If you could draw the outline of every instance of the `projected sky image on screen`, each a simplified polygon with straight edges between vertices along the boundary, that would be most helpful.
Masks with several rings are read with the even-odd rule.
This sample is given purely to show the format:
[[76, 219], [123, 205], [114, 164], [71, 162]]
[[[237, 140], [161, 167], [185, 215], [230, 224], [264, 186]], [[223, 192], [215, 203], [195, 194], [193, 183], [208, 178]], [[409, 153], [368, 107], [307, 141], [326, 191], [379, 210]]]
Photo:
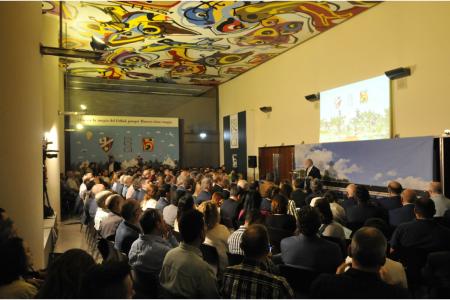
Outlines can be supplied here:
[[326, 91], [320, 93], [320, 142], [350, 141], [380, 139], [390, 138], [390, 85], [389, 78], [384, 75], [373, 78]]

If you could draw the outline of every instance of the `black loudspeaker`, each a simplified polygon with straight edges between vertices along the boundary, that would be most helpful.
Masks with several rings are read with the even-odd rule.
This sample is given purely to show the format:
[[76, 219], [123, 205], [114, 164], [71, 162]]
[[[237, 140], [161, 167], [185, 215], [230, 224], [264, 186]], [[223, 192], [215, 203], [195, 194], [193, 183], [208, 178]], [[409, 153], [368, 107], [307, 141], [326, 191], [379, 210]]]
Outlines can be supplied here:
[[320, 93], [316, 93], [318, 94], [313, 94], [307, 95], [305, 96], [306, 100], [307, 100], [311, 102], [319, 101], [320, 99]]
[[393, 80], [409, 76], [411, 75], [411, 70], [410, 68], [406, 68], [400, 67], [402, 68], [399, 68], [391, 70], [385, 72], [385, 75], [391, 80]]
[[257, 157], [255, 156], [248, 156], [248, 168], [257, 168]]

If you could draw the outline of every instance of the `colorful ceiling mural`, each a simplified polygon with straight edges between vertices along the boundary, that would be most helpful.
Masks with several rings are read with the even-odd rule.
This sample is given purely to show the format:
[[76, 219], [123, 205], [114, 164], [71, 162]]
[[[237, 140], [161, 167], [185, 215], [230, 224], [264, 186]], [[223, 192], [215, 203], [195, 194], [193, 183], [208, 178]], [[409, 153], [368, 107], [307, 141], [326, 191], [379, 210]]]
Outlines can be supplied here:
[[51, 17], [63, 17], [63, 35], [62, 44], [64, 48], [102, 51], [100, 60], [62, 59], [62, 64], [68, 73], [79, 76], [98, 77], [113, 79], [130, 79], [170, 83], [210, 85], [215, 85], [225, 82], [250, 69], [374, 6], [377, 2], [361, 1], [310, 2], [290, 1], [265, 2], [261, 1], [154, 1], [63, 2], [43, 1], [43, 15]]

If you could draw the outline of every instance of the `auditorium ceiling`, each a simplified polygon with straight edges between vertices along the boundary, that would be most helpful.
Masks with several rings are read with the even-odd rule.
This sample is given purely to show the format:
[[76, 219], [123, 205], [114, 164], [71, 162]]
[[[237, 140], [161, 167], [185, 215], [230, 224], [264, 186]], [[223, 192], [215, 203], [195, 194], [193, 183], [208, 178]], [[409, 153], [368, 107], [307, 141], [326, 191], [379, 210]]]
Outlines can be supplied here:
[[355, 1], [333, 1], [317, 2], [283, 1], [272, 2], [254, 1], [157, 1], [62, 2], [44, 1], [42, 4], [44, 16], [58, 18], [62, 15], [62, 47], [70, 49], [79, 49], [102, 52], [101, 58], [94, 60], [87, 60], [67, 58], [61, 59], [61, 64], [69, 74], [77, 76], [94, 77], [122, 80], [136, 80], [169, 83], [204, 85], [219, 85], [261, 64], [299, 44], [357, 15], [374, 6], [377, 2]]

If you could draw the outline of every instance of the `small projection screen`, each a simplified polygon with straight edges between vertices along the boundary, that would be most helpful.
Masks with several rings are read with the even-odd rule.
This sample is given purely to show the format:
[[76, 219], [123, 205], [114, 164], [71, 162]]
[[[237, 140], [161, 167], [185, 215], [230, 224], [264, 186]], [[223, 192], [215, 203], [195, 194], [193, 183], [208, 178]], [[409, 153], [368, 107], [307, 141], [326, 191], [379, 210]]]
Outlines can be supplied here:
[[347, 85], [325, 91], [320, 93], [320, 142], [354, 141], [361, 140], [386, 139], [391, 137], [391, 127], [390, 82], [387, 76], [383, 75], [377, 77], [357, 82]]

